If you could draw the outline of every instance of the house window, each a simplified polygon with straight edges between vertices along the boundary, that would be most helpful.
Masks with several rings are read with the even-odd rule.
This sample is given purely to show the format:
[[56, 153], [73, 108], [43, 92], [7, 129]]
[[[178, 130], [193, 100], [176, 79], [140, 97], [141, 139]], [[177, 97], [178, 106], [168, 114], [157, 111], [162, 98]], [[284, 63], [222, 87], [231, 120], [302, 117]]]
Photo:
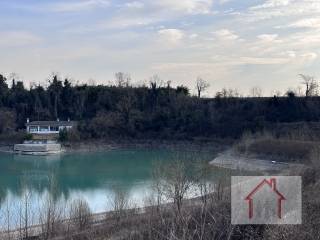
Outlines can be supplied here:
[[49, 131], [49, 126], [40, 126], [40, 132], [45, 132]]
[[29, 126], [29, 132], [38, 132], [38, 127], [36, 126]]

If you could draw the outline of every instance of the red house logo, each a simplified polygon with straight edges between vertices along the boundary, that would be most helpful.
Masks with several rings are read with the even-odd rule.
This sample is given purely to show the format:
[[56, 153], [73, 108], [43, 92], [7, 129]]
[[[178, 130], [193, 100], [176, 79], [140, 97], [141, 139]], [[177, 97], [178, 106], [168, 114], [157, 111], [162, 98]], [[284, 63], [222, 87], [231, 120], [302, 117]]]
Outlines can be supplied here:
[[259, 190], [265, 186], [269, 187], [271, 189], [270, 194], [274, 193], [277, 197], [277, 205], [276, 203], [277, 209], [277, 215], [280, 220], [282, 217], [282, 202], [286, 200], [286, 199], [277, 189], [276, 182], [276, 178], [270, 178], [270, 180], [264, 179], [245, 197], [245, 200], [248, 201], [249, 208], [248, 215], [249, 213], [249, 218], [250, 220], [253, 216], [253, 206], [254, 196]]

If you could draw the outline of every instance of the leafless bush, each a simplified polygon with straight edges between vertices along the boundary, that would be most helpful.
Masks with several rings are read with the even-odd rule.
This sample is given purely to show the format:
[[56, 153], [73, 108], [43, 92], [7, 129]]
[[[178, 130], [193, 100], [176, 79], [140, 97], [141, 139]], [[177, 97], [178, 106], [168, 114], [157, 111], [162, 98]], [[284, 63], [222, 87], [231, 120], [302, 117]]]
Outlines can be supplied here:
[[41, 210], [40, 211], [39, 221], [41, 225], [42, 229], [42, 235], [44, 239], [49, 239], [60, 231], [62, 229], [60, 229], [64, 215], [63, 214], [63, 210], [61, 205], [59, 206], [56, 202], [51, 195], [48, 195], [46, 200], [45, 198], [44, 203]]
[[202, 203], [206, 206], [208, 202], [208, 200], [213, 200], [213, 196], [215, 196], [219, 198], [221, 197], [221, 183], [220, 181], [216, 182], [213, 182], [211, 178], [212, 170], [208, 165], [209, 164], [205, 161], [201, 161], [201, 160], [197, 162], [196, 166], [196, 170], [195, 174], [196, 174], [195, 180], [195, 184], [199, 192]]
[[203, 204], [197, 204], [197, 200], [193, 200], [191, 204], [187, 204], [183, 205], [183, 211], [181, 211], [181, 215], [177, 217], [177, 212], [169, 210], [171, 208], [160, 208], [161, 214], [154, 212], [147, 215], [147, 221], [143, 225], [138, 227], [139, 233], [139, 239], [164, 239], [178, 239], [195, 240], [228, 239], [229, 233], [230, 231], [232, 234], [232, 228], [230, 224], [229, 204], [225, 202], [211, 202], [205, 205]]
[[[176, 158], [172, 163], [166, 166], [157, 166], [153, 173], [158, 179], [155, 185], [155, 193], [161, 195], [156, 198], [161, 199], [162, 194], [173, 204], [165, 204], [156, 211], [149, 210], [147, 216], [148, 219], [144, 226], [139, 228], [140, 232], [139, 239], [199, 239], [203, 240], [210, 239], [227, 239], [230, 230], [229, 226], [230, 216], [228, 202], [219, 201], [218, 199], [223, 195], [220, 186], [215, 186], [209, 179], [211, 172], [207, 164], [203, 162], [199, 162], [195, 165], [182, 160], [181, 156]], [[195, 191], [200, 193], [200, 198], [189, 200], [185, 199], [188, 197], [188, 191]], [[219, 194], [215, 195], [212, 191], [216, 188], [219, 189]], [[171, 206], [173, 206], [174, 211], [173, 212]]]
[[193, 183], [190, 176], [188, 176], [188, 171], [190, 171], [186, 162], [184, 162], [179, 156], [169, 164], [163, 167], [161, 171], [161, 179], [163, 180], [161, 186], [161, 191], [168, 200], [173, 202], [175, 206], [178, 213], [180, 214], [183, 203], [183, 201], [191, 187], [192, 187]]
[[32, 192], [29, 188], [28, 190], [27, 184], [29, 177], [29, 176], [25, 174], [22, 178], [21, 180], [21, 184], [23, 193], [21, 201], [18, 209], [19, 221], [18, 227], [20, 238], [24, 239], [28, 239], [29, 235], [29, 229], [32, 224], [33, 212], [31, 212], [31, 204]]
[[302, 82], [301, 82], [304, 86], [305, 84], [305, 96], [308, 97], [312, 96], [316, 96], [318, 95], [318, 91], [319, 85], [317, 80], [312, 76], [307, 75], [303, 74], [299, 74], [300, 78], [301, 76]]
[[[11, 213], [12, 215], [11, 206], [11, 205], [8, 199], [6, 199], [5, 203], [3, 203], [0, 213], [0, 222], [4, 224], [3, 226], [0, 226], [0, 231], [4, 231], [7, 232], [2, 234], [5, 235], [6, 239], [10, 239], [9, 240], [12, 238], [11, 233], [11, 225], [13, 221], [12, 218]], [[0, 204], [1, 206], [1, 201]]]
[[[153, 163], [152, 171], [151, 176], [152, 174], [152, 195], [149, 200], [149, 201], [153, 203], [152, 205], [156, 205], [157, 207], [157, 209], [159, 209], [163, 201], [163, 196], [162, 181], [163, 181], [161, 177], [162, 175], [162, 169], [161, 165], [157, 163]], [[155, 200], [155, 202], [152, 201]]]
[[90, 208], [88, 204], [85, 200], [81, 199], [77, 199], [72, 202], [70, 208], [70, 220], [72, 224], [75, 228], [76, 229], [81, 231], [84, 230], [90, 226], [92, 218], [92, 214]]
[[119, 221], [124, 217], [126, 212], [126, 211], [124, 210], [129, 209], [129, 198], [128, 193], [125, 189], [121, 188], [118, 188], [114, 187], [114, 195], [110, 200], [109, 198], [109, 203], [111, 204], [113, 212], [114, 217]]
[[41, 226], [42, 230], [42, 237], [45, 239], [49, 239], [56, 234], [61, 231], [61, 228], [63, 217], [65, 217], [64, 213], [63, 209], [64, 210], [62, 206], [58, 204], [54, 198], [54, 196], [57, 190], [57, 185], [54, 177], [52, 175], [50, 179], [50, 184], [49, 191], [46, 197], [44, 200], [42, 208], [40, 209], [39, 218], [39, 222]]

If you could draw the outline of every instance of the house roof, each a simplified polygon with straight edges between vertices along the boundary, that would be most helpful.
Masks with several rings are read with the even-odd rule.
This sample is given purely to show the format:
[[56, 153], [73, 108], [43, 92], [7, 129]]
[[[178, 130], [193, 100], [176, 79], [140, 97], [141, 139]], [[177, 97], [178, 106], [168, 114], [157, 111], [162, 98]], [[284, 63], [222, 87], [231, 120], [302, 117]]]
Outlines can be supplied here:
[[76, 125], [77, 122], [75, 121], [33, 121], [25, 124], [27, 125], [25, 126], [50, 126], [48, 125], [53, 126], [72, 126]]

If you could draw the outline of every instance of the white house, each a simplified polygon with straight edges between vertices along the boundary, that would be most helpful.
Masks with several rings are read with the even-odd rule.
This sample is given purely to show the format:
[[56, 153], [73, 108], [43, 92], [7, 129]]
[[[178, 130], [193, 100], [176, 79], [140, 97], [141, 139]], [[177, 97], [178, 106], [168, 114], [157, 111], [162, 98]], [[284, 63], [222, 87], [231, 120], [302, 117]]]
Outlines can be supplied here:
[[43, 135], [48, 134], [58, 134], [61, 130], [66, 129], [68, 130], [73, 128], [76, 124], [76, 122], [74, 121], [70, 121], [68, 118], [68, 121], [59, 121], [59, 119], [56, 120], [58, 121], [34, 121], [30, 122], [28, 118], [27, 120], [26, 127], [27, 132], [33, 134], [39, 134]]

